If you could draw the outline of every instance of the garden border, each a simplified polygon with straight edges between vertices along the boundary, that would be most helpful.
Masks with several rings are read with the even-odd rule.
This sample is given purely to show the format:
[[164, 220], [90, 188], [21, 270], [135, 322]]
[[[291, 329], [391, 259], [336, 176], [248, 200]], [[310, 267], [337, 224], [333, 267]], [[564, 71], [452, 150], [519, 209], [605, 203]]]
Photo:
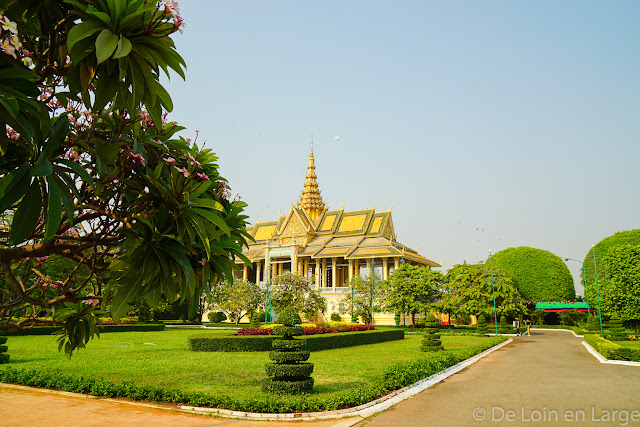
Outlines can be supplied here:
[[198, 407], [183, 405], [179, 405], [180, 409], [186, 412], [200, 414], [206, 414], [228, 418], [251, 420], [301, 421], [321, 420], [354, 417], [360, 417], [353, 424], [373, 414], [384, 410], [438, 383], [513, 341], [514, 339], [510, 338], [494, 346], [437, 373], [372, 401], [355, 407], [330, 411], [316, 412], [282, 413], [255, 413], [243, 411], [236, 411], [217, 408]]

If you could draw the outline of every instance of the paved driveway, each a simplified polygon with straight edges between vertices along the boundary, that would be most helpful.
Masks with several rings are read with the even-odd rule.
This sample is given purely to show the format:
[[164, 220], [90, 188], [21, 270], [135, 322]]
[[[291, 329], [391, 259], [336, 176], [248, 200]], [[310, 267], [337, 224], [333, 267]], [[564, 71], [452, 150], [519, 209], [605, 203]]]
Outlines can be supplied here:
[[600, 364], [581, 344], [582, 339], [561, 331], [534, 331], [531, 336], [515, 337], [513, 342], [442, 382], [376, 416], [367, 419], [358, 424], [369, 427], [382, 426], [439, 426], [554, 425], [640, 425], [640, 367]]

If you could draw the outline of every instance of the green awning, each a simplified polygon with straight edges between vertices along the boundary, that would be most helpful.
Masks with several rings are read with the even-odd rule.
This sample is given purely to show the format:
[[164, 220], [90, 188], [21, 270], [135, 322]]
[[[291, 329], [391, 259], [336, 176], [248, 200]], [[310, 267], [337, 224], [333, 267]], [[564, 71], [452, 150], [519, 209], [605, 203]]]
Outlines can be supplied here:
[[586, 302], [569, 302], [562, 301], [558, 302], [537, 302], [535, 308], [544, 310], [553, 311], [559, 311], [575, 309], [582, 310], [588, 310], [589, 306]]

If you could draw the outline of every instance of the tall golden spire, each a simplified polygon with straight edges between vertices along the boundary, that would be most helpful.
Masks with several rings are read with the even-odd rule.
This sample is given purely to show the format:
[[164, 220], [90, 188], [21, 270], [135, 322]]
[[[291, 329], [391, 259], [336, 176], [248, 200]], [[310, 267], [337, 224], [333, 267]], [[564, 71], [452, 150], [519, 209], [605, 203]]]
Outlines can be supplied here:
[[325, 205], [322, 199], [318, 188], [317, 177], [315, 173], [315, 168], [313, 152], [313, 138], [311, 138], [311, 149], [308, 164], [308, 169], [304, 186], [299, 200], [297, 204], [297, 207], [305, 210], [311, 219], [316, 220], [321, 215], [325, 208]]

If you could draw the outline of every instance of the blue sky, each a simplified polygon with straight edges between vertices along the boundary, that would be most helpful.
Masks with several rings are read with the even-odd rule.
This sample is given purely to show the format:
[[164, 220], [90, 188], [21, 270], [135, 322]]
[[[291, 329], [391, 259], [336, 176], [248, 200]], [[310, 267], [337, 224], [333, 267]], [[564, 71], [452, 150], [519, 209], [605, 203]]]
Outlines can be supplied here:
[[[592, 244], [618, 231], [639, 228], [640, 136], [640, 2], [634, 1], [321, 1], [226, 1], [182, 0], [179, 7], [187, 24], [184, 34], [173, 37], [188, 66], [186, 83], [175, 75], [168, 87], [175, 104], [170, 118], [200, 134], [200, 140], [219, 155], [222, 175], [249, 206], [246, 214], [261, 221], [273, 220], [297, 201], [304, 182], [310, 139], [313, 133], [318, 182], [329, 208], [365, 209], [387, 210], [391, 205], [398, 240], [448, 268], [458, 263], [484, 261], [489, 253], [516, 246], [530, 246], [582, 261]], [[578, 278], [580, 263], [570, 263], [571, 272]]]

